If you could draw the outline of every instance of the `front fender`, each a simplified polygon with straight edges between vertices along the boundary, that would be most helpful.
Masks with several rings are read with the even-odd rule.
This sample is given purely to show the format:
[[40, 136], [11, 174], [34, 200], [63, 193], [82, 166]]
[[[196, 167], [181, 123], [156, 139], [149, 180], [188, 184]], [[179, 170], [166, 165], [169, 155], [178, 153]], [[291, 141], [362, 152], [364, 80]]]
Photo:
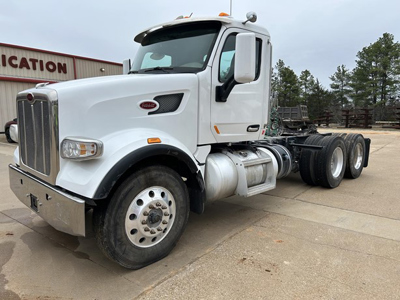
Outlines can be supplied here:
[[[159, 130], [137, 128], [137, 129], [120, 132], [111, 136], [107, 136], [101, 139], [104, 146], [104, 152], [101, 158], [85, 161], [76, 161], [65, 159], [61, 159], [60, 166], [60, 171], [57, 177], [56, 185], [74, 193], [88, 198], [97, 199], [105, 198], [118, 179], [134, 164], [148, 157], [156, 155], [168, 155], [173, 156], [184, 162], [190, 169], [192, 173], [201, 171], [197, 163], [192, 154], [187, 147], [173, 137]], [[155, 144], [148, 144], [147, 139], [157, 137], [161, 139], [161, 143]]]

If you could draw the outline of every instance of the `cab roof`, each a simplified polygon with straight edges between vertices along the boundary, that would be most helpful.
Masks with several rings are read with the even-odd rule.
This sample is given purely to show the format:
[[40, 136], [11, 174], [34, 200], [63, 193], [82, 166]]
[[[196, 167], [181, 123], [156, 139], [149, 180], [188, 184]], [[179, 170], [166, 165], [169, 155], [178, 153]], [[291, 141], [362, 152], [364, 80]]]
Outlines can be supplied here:
[[135, 36], [134, 41], [140, 43], [141, 43], [144, 37], [148, 34], [162, 28], [171, 27], [177, 25], [193, 23], [197, 22], [212, 21], [216, 21], [220, 22], [228, 27], [233, 27], [247, 29], [269, 36], [268, 31], [262, 27], [249, 22], [243, 25], [244, 19], [243, 21], [235, 19], [231, 17], [196, 17], [194, 18], [188, 17], [184, 18], [181, 18], [168, 22], [160, 24], [144, 30]]

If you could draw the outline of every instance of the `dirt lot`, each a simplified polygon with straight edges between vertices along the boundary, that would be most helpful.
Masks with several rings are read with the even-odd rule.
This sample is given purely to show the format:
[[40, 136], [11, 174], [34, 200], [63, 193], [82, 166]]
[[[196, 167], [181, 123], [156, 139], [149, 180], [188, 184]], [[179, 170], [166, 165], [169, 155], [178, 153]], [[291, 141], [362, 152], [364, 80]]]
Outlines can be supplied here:
[[12, 163], [12, 156], [15, 146], [5, 143], [4, 135], [0, 135], [0, 270], [0, 299], [230, 299], [400, 299], [400, 153], [400, 131], [359, 131], [372, 140], [370, 163], [358, 180], [344, 180], [338, 188], [332, 190], [304, 185], [297, 173], [279, 181], [276, 189], [267, 193], [249, 198], [232, 197], [208, 204], [204, 215], [191, 214], [188, 227], [178, 245], [168, 257], [159, 262], [138, 271], [125, 270], [104, 257], [96, 246], [92, 234], [85, 238], [73, 237], [56, 231], [17, 200], [8, 187], [8, 163]]

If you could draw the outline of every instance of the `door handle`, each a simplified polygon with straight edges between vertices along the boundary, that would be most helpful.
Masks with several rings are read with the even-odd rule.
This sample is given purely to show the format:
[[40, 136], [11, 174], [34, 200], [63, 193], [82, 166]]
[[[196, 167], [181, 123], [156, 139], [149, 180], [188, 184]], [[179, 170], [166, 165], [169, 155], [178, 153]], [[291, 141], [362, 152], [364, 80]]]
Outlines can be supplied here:
[[247, 127], [247, 132], [256, 132], [260, 129], [260, 125], [256, 125], [258, 124], [255, 125], [251, 125]]

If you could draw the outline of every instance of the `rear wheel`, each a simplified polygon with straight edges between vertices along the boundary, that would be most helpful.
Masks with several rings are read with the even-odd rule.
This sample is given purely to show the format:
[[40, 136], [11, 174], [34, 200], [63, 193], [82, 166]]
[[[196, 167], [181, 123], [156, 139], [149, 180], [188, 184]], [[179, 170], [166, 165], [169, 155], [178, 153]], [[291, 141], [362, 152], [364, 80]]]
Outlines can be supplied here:
[[324, 146], [324, 148], [316, 155], [314, 159], [314, 163], [316, 168], [316, 180], [321, 186], [329, 188], [335, 188], [340, 184], [342, 180], [344, 175], [347, 157], [347, 153], [345, 144], [343, 138], [336, 136], [327, 136], [319, 141], [319, 145]]
[[102, 251], [110, 258], [124, 267], [132, 269], [138, 269], [161, 259], [169, 254], [181, 236], [187, 223], [189, 214], [189, 200], [187, 188], [180, 176], [175, 171], [163, 166], [151, 166], [138, 171], [126, 179], [116, 191], [107, 208], [101, 211], [95, 211], [94, 219], [95, 231], [97, 242]]
[[347, 158], [348, 156], [347, 164], [344, 176], [347, 178], [355, 179], [360, 176], [364, 166], [365, 158], [365, 142], [363, 136], [360, 134], [348, 134], [345, 139], [345, 141], [347, 152]]
[[[317, 150], [312, 150], [305, 148], [302, 151], [300, 160], [299, 165], [300, 173], [302, 180], [306, 183], [310, 185], [318, 185], [315, 174], [314, 162], [314, 158], [316, 154]], [[324, 137], [321, 135], [310, 135], [306, 140], [304, 144], [309, 145], [317, 145], [318, 141], [322, 139]]]

